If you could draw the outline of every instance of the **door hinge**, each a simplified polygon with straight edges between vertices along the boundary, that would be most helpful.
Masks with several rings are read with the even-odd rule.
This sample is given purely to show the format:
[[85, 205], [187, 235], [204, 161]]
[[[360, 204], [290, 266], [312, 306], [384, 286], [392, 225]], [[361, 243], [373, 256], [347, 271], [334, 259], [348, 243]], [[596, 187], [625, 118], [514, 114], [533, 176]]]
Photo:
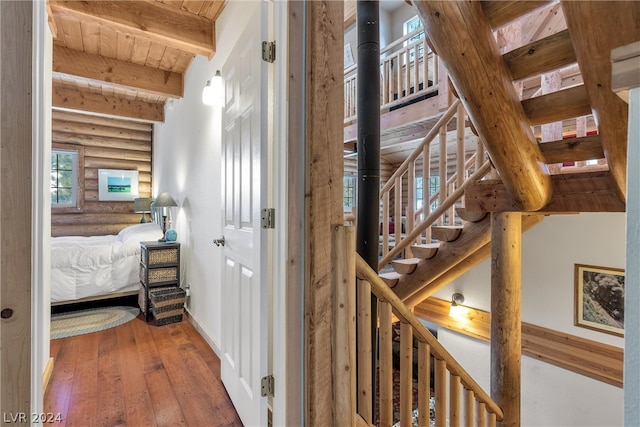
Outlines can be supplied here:
[[274, 40], [273, 42], [263, 41], [262, 44], [262, 59], [267, 62], [272, 63], [275, 61], [276, 57], [276, 43]]
[[273, 375], [269, 375], [264, 377], [261, 379], [261, 396], [266, 397], [268, 396], [273, 397], [274, 395], [275, 381]]
[[275, 209], [273, 208], [265, 208], [263, 209], [262, 210], [262, 220], [261, 224], [263, 229], [274, 229], [275, 227]]

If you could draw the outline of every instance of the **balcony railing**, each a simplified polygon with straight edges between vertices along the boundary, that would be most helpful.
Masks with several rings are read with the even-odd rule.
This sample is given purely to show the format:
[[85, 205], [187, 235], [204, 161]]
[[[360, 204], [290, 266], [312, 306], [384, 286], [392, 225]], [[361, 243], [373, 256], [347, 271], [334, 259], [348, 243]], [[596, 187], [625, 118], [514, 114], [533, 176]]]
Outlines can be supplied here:
[[[380, 52], [380, 80], [381, 86], [380, 103], [381, 109], [390, 109], [427, 95], [437, 90], [439, 78], [438, 73], [438, 58], [429, 47], [427, 41], [424, 37], [414, 41], [410, 40], [423, 33], [421, 29], [410, 33], [384, 47]], [[345, 122], [353, 121], [357, 115], [357, 66], [353, 65], [345, 70], [344, 78], [345, 92], [344, 115]]]

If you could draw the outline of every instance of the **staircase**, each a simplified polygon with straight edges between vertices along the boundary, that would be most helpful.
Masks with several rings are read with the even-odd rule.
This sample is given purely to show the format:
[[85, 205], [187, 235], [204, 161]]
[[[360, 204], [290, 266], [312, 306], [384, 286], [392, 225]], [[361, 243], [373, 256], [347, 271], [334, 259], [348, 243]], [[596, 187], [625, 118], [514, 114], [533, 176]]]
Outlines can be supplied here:
[[[419, 2], [413, 3], [428, 29], [423, 48], [437, 74], [416, 73], [407, 49], [401, 58], [381, 78], [400, 75], [406, 83], [404, 88], [382, 84], [381, 113], [388, 111], [388, 104], [428, 86], [430, 94], [447, 100], [425, 135], [386, 179], [381, 192], [380, 275], [376, 274], [357, 258], [358, 301], [368, 301], [369, 291], [379, 298], [381, 375], [388, 370], [388, 337], [392, 313], [401, 321], [401, 359], [409, 358], [411, 338], [418, 337], [420, 351], [419, 402], [424, 406], [424, 396], [429, 394], [428, 360], [434, 355], [436, 378], [436, 425], [444, 425], [447, 404], [450, 425], [485, 425], [485, 415], [492, 426], [503, 414], [447, 354], [414, 321], [410, 309], [490, 256], [491, 229], [488, 212], [521, 211], [523, 233], [540, 222], [545, 214], [624, 211], [626, 184], [619, 171], [626, 169], [626, 149], [626, 110], [623, 115], [613, 93], [592, 95], [603, 79], [581, 74], [586, 70], [601, 74], [603, 52], [592, 51], [593, 59], [585, 57], [584, 32], [593, 23], [596, 33], [603, 30], [583, 8], [591, 10], [590, 2], [503, 1], [459, 2]], [[401, 394], [401, 425], [410, 424], [410, 387], [406, 369]], [[388, 379], [381, 379], [381, 425], [390, 425]], [[354, 405], [347, 411], [358, 425], [372, 425], [372, 412]], [[356, 381], [357, 396], [371, 395], [371, 383], [364, 376]], [[463, 102], [443, 91], [449, 77]], [[419, 407], [419, 425], [428, 425], [426, 406]], [[345, 112], [345, 125], [352, 123], [357, 113], [351, 108]], [[423, 178], [422, 196], [418, 195], [413, 184], [418, 177]], [[592, 111], [610, 115], [596, 124]], [[448, 395], [442, 378], [448, 376], [452, 384]], [[615, 121], [623, 133], [605, 127]], [[359, 330], [352, 335], [369, 336], [371, 331]], [[358, 354], [358, 365], [365, 364], [366, 355]], [[428, 84], [419, 83], [422, 75], [429, 76]], [[431, 181], [438, 183], [433, 192], [429, 190]], [[465, 402], [461, 410], [460, 395], [465, 394]], [[367, 313], [357, 313], [357, 318], [367, 318]]]
[[[489, 256], [490, 227], [486, 214], [492, 211], [531, 211], [531, 215], [523, 215], [523, 232], [542, 220], [539, 214], [602, 211], [624, 211], [626, 205], [619, 195], [620, 189], [604, 156], [603, 142], [592, 115], [592, 109], [560, 2], [486, 1], [472, 7], [476, 19], [487, 24], [469, 29], [469, 34], [457, 37], [494, 41], [503, 33], [519, 33], [519, 39], [503, 42], [502, 55], [498, 58], [504, 75], [497, 76], [512, 82], [504, 91], [519, 101], [508, 108], [492, 105], [509, 102], [479, 94], [474, 88], [487, 83], [478, 80], [475, 72], [440, 72], [440, 78], [451, 78], [466, 100], [464, 105], [482, 105], [483, 109], [507, 113], [512, 109], [517, 120], [513, 126], [523, 129], [525, 150], [514, 146], [507, 150], [498, 143], [514, 136], [486, 130], [503, 126], [501, 117], [488, 124], [482, 114], [467, 113], [459, 100], [454, 99], [419, 144], [387, 180], [381, 191], [381, 246], [380, 276], [409, 307], [414, 305]], [[548, 194], [542, 194], [546, 204], [534, 209], [524, 208], [522, 192], [544, 191], [520, 181], [524, 172], [535, 167], [549, 183]], [[437, 64], [445, 56], [460, 56], [455, 45], [437, 44], [428, 37], [425, 45], [434, 46], [439, 56], [431, 60]], [[457, 4], [432, 6], [429, 2], [416, 2], [419, 13], [447, 13], [449, 8], [464, 7]], [[460, 30], [442, 26], [428, 29], [436, 38]], [[536, 25], [543, 29], [537, 37], [523, 36], [522, 28]], [[418, 176], [423, 177], [423, 198], [417, 198], [412, 184]], [[427, 201], [427, 184], [437, 175], [438, 189]], [[447, 65], [465, 68], [453, 58]], [[388, 225], [394, 218], [395, 230], [390, 234]], [[473, 61], [472, 54], [465, 50], [465, 60]], [[403, 227], [396, 218], [404, 218]], [[492, 162], [484, 161], [488, 154]]]

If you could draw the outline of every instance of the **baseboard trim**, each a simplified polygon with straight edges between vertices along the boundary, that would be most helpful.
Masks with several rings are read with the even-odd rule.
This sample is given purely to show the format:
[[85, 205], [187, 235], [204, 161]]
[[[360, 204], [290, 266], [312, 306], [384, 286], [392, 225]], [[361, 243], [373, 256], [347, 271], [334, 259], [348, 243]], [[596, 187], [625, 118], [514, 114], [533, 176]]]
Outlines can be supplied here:
[[51, 356], [48, 360], [43, 373], [43, 395], [45, 394], [49, 383], [52, 376], [54, 365], [54, 358]]
[[217, 356], [220, 358], [222, 353], [220, 347], [214, 339], [207, 333], [205, 329], [193, 316], [187, 308], [185, 310], [186, 317], [189, 321], [205, 340], [209, 345]]

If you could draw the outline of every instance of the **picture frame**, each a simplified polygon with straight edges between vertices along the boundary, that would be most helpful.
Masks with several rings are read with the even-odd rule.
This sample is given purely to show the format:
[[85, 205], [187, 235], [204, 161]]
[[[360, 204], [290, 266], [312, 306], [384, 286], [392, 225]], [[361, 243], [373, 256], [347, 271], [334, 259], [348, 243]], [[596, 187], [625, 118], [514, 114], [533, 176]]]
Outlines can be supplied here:
[[579, 264], [575, 264], [575, 308], [574, 325], [618, 336], [624, 337], [624, 305], [625, 283], [625, 269]]
[[98, 169], [98, 190], [99, 201], [132, 201], [139, 196], [138, 184], [139, 184], [138, 170], [133, 170]]

